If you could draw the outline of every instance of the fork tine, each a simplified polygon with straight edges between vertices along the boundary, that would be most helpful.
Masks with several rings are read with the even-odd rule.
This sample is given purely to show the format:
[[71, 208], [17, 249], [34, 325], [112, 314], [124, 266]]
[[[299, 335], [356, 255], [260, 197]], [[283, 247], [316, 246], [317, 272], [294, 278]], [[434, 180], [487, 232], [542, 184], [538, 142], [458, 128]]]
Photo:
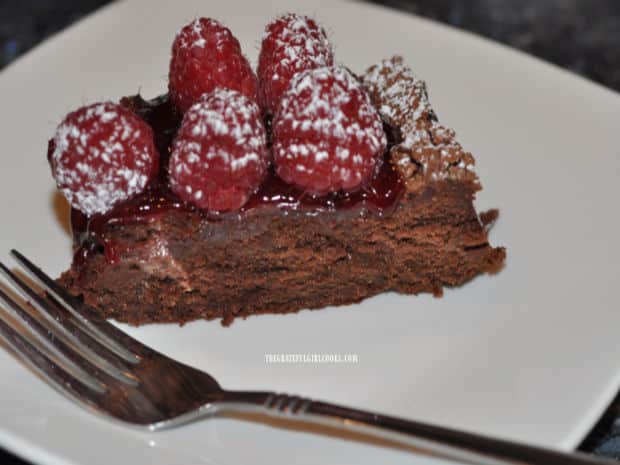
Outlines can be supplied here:
[[120, 381], [132, 385], [137, 385], [138, 381], [127, 368], [121, 365], [112, 363], [98, 354], [93, 352], [87, 354], [83, 353], [88, 350], [80, 346], [80, 342], [74, 340], [67, 343], [52, 330], [44, 325], [33, 315], [27, 311], [4, 291], [0, 288], [0, 300], [4, 301], [22, 321], [22, 324], [31, 330], [46, 346], [48, 350], [60, 352], [60, 354], [87, 374], [96, 378], [100, 378], [99, 369]]
[[46, 380], [62, 392], [69, 394], [78, 399], [89, 399], [93, 404], [98, 395], [105, 394], [106, 390], [98, 381], [94, 380], [87, 376], [83, 379], [76, 377], [29, 341], [7, 322], [1, 312], [0, 315], [0, 337], [11, 347], [12, 347], [18, 356], [27, 363]]
[[[51, 298], [46, 299], [0, 262], [0, 270], [45, 318], [49, 326], [53, 327], [84, 355], [88, 357], [98, 366], [114, 375], [127, 374], [127, 367], [126, 362], [110, 349], [81, 329], [74, 316], [67, 311]], [[132, 378], [129, 375], [124, 378]]]
[[11, 253], [18, 263], [36, 279], [54, 299], [59, 304], [63, 306], [88, 333], [111, 350], [129, 362], [136, 363], [140, 360], [138, 354], [152, 353], [154, 351], [147, 347], [110, 323], [103, 319], [91, 320], [85, 315], [89, 313], [88, 307], [66, 291], [38, 267], [17, 250], [13, 249]]

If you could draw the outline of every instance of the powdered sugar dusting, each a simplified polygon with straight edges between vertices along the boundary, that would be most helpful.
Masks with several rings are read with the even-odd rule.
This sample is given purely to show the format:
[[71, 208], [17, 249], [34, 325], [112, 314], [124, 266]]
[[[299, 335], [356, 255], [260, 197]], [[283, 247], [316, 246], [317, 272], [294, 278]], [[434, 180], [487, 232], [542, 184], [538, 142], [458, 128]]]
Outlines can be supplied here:
[[258, 105], [237, 91], [219, 89], [211, 93], [205, 95], [187, 111], [174, 144], [170, 162], [171, 187], [185, 198], [201, 206], [208, 205], [209, 198], [215, 195], [212, 191], [217, 190], [215, 186], [226, 188], [231, 186], [256, 188], [266, 170], [268, 161], [266, 143], [266, 133]]
[[189, 49], [194, 47], [203, 48], [206, 46], [207, 42], [205, 38], [207, 29], [213, 34], [214, 42], [220, 44], [230, 40], [231, 36], [230, 31], [226, 28], [217, 20], [210, 18], [197, 18], [177, 33], [176, 37], [177, 43], [179, 48]]
[[306, 16], [290, 13], [276, 19], [267, 25], [264, 33], [258, 70], [264, 96], [271, 111], [275, 112], [275, 106], [281, 96], [287, 89], [291, 78], [301, 71], [333, 65], [333, 49], [324, 30], [313, 20]]
[[236, 90], [253, 99], [257, 99], [258, 85], [255, 73], [243, 54], [239, 43], [230, 30], [218, 21], [210, 18], [198, 18], [183, 27], [178, 33], [172, 45], [172, 51], [168, 76], [169, 80], [168, 85], [171, 100], [178, 111], [183, 113], [204, 94], [211, 92], [219, 87]]
[[425, 120], [432, 111], [428, 97], [425, 83], [416, 76], [413, 71], [404, 65], [401, 57], [394, 57], [389, 60], [384, 60], [378, 65], [371, 67], [363, 77], [363, 81], [380, 112], [389, 123], [395, 126], [399, 126], [404, 129], [412, 130], [416, 128], [421, 121]]
[[54, 149], [50, 157], [53, 174], [58, 186], [73, 207], [90, 216], [107, 212], [117, 203], [143, 191], [157, 163], [157, 156], [152, 140], [152, 134], [150, 128], [129, 110], [110, 102], [105, 102], [84, 107], [68, 115], [58, 127], [53, 139]]
[[[387, 144], [380, 117], [363, 88], [344, 67], [324, 67], [299, 73], [292, 81], [288, 91], [283, 95], [279, 111], [273, 123], [274, 158], [280, 175], [287, 181], [303, 185], [303, 179], [311, 179], [323, 173], [325, 177], [325, 184], [333, 190], [355, 188], [372, 175]], [[322, 189], [313, 189], [320, 194]]]
[[465, 151], [456, 140], [455, 132], [439, 123], [429, 101], [425, 83], [414, 75], [411, 69], [404, 65], [402, 57], [395, 56], [369, 68], [363, 77], [363, 81], [377, 107], [387, 122], [401, 130], [402, 141], [392, 149], [392, 157], [411, 187], [418, 185], [425, 179], [434, 181], [446, 179], [470, 180], [477, 185], [478, 181], [474, 171], [474, 159], [471, 153]]
[[[284, 50], [284, 59], [278, 63], [282, 68], [293, 68], [297, 70], [302, 70], [327, 66], [331, 65], [333, 61], [333, 50], [323, 29], [316, 27], [308, 17], [295, 14], [289, 14], [277, 20], [285, 23], [280, 33], [275, 38], [274, 48]], [[271, 76], [271, 80], [277, 80], [279, 76], [276, 72]], [[269, 24], [263, 38], [268, 37]]]

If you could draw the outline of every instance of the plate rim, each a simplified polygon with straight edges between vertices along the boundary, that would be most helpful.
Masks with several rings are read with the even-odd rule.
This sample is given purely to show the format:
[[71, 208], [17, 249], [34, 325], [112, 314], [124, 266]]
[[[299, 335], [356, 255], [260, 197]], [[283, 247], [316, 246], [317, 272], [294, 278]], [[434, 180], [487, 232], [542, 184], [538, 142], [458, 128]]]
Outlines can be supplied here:
[[[609, 96], [615, 98], [620, 98], [620, 94], [612, 89], [539, 58], [477, 34], [407, 12], [399, 11], [390, 7], [361, 2], [367, 7], [413, 17], [418, 21], [426, 22], [451, 34], [462, 34], [484, 45], [503, 49], [504, 53], [515, 53], [523, 59], [537, 62], [539, 66], [549, 67], [571, 79], [580, 81], [581, 85], [586, 85], [604, 92]], [[48, 47], [54, 47], [56, 42], [62, 41], [76, 29], [82, 27], [94, 18], [110, 10], [122, 7], [123, 3], [131, 3], [127, 0], [123, 2], [112, 2], [96, 10], [45, 40], [15, 60], [0, 72], [0, 86], [5, 76], [21, 65], [37, 59], [40, 54], [44, 54]], [[57, 456], [52, 452], [20, 437], [5, 429], [0, 422], [0, 445], [14, 454], [39, 463], [49, 465], [73, 465], [74, 462], [67, 458]], [[566, 438], [564, 443], [558, 446], [566, 450], [574, 449], [583, 439], [601, 417], [613, 398], [617, 395], [620, 384], [620, 373], [618, 373], [606, 390], [606, 397], [591, 407], [586, 419], [582, 420], [583, 428], [575, 427], [572, 435]], [[29, 446], [30, 447], [19, 450], [19, 446]], [[33, 454], [26, 454], [25, 450], [31, 450]]]

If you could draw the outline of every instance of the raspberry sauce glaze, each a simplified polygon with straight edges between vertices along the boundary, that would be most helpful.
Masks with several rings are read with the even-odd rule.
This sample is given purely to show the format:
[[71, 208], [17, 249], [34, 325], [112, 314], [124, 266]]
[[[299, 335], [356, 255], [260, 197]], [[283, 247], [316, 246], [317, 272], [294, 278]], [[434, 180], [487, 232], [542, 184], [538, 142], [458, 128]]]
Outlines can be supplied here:
[[[172, 142], [182, 119], [173, 110], [166, 94], [147, 101], [138, 96], [123, 98], [121, 104], [133, 110], [152, 127], [155, 137], [156, 146], [160, 154], [160, 173], [144, 192], [118, 205], [105, 214], [88, 217], [76, 209], [71, 210], [71, 223], [76, 251], [73, 264], [79, 265], [89, 254], [103, 251], [109, 261], [116, 262], [118, 246], [105, 238], [105, 230], [109, 226], [149, 222], [171, 210], [198, 212], [207, 220], [217, 221], [233, 217], [241, 218], [244, 212], [266, 206], [278, 207], [285, 214], [291, 211], [314, 214], [319, 212], [356, 209], [371, 215], [383, 216], [390, 215], [396, 208], [405, 189], [399, 174], [387, 159], [389, 150], [400, 138], [397, 129], [385, 126], [388, 145], [384, 160], [377, 174], [367, 186], [355, 192], [346, 193], [340, 192], [318, 197], [310, 195], [278, 178], [271, 168], [259, 189], [239, 211], [220, 214], [213, 214], [202, 211], [178, 198], [168, 187], [167, 168]], [[268, 138], [270, 125], [267, 120]]]

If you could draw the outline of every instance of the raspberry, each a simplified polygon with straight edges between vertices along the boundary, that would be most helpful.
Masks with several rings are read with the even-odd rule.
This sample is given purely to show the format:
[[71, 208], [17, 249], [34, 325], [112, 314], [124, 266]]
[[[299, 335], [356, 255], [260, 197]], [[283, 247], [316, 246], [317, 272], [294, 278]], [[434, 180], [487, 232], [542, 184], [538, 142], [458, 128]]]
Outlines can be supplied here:
[[298, 186], [313, 194], [320, 195], [341, 190], [353, 191], [361, 187], [371, 179], [380, 165], [387, 143], [380, 116], [358, 81], [343, 67], [327, 67], [303, 72], [297, 75], [284, 95], [273, 123], [272, 141], [274, 161], [278, 175], [287, 182]]
[[237, 91], [218, 89], [212, 93], [205, 95], [185, 113], [182, 123], [173, 145], [169, 168], [171, 189], [182, 199], [212, 212], [221, 212], [240, 208], [258, 188], [266, 173], [268, 162], [268, 155], [265, 130], [258, 105]]
[[182, 28], [173, 42], [169, 73], [169, 90], [171, 99], [176, 108], [183, 113], [205, 93], [208, 93], [219, 87], [238, 91], [252, 99], [257, 100], [257, 79], [248, 61], [242, 53], [240, 45], [229, 29], [213, 19], [199, 18]]
[[276, 19], [266, 26], [262, 42], [258, 65], [259, 87], [260, 98], [263, 106], [270, 114], [275, 114], [282, 95], [287, 89], [291, 79], [299, 72], [306, 70], [333, 65], [333, 50], [323, 29], [311, 18], [294, 14], [288, 14]]
[[54, 137], [50, 142], [49, 162], [58, 187], [64, 194], [72, 206], [88, 216], [107, 212], [116, 204], [143, 191], [150, 180], [157, 174], [159, 163], [159, 156], [155, 147], [151, 128], [133, 112], [115, 103], [105, 102], [86, 106], [68, 114], [58, 127]]

